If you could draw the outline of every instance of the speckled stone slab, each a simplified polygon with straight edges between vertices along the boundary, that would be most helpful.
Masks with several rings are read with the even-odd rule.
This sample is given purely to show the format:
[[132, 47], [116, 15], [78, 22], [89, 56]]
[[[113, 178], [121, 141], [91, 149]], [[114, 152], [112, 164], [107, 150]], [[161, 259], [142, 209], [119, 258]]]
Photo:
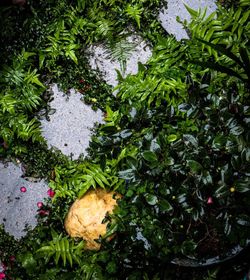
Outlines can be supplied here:
[[[102, 45], [94, 45], [89, 48], [88, 53], [90, 54], [89, 58], [89, 62], [92, 69], [98, 69], [102, 74], [105, 81], [112, 86], [116, 86], [118, 83], [117, 78], [117, 74], [116, 69], [121, 72], [121, 66], [118, 60], [112, 59], [108, 51], [106, 46]], [[142, 38], [136, 35], [134, 35], [127, 38], [127, 41], [134, 44], [134, 48], [132, 52], [128, 54], [128, 57], [126, 66], [126, 70], [123, 76], [130, 74], [136, 74], [138, 71], [138, 62], [141, 62], [142, 64], [146, 63], [149, 58], [151, 57], [152, 53], [151, 49]]]
[[159, 19], [163, 27], [168, 33], [172, 34], [176, 37], [177, 41], [185, 38], [189, 38], [186, 32], [183, 28], [181, 24], [176, 21], [176, 17], [179, 16], [181, 20], [190, 20], [190, 15], [186, 9], [184, 5], [185, 4], [195, 10], [198, 10], [199, 8], [204, 9], [207, 7], [207, 15], [211, 14], [212, 12], [216, 10], [216, 7], [215, 0], [167, 0], [167, 9], [163, 9], [160, 13], [159, 15]]
[[[1, 193], [0, 216], [0, 224], [4, 224], [6, 232], [12, 235], [17, 239], [18, 239], [25, 235], [25, 231], [24, 230], [27, 224], [33, 229], [37, 223], [36, 217], [38, 208], [37, 203], [42, 202], [48, 197], [47, 193], [48, 189], [47, 183], [43, 180], [35, 182], [31, 182], [26, 180], [22, 177], [23, 173], [22, 171], [21, 164], [15, 164], [11, 162], [6, 163], [0, 162], [0, 183]], [[22, 189], [24, 192], [21, 191], [21, 187]]]
[[86, 149], [88, 148], [91, 135], [91, 131], [94, 127], [95, 123], [103, 123], [103, 113], [99, 110], [93, 111], [89, 105], [84, 104], [81, 100], [82, 95], [72, 89], [69, 95], [67, 95], [58, 89], [57, 85], [53, 85], [52, 89], [54, 100], [50, 104], [51, 108], [56, 110], [54, 114], [50, 116], [50, 121], [44, 120], [41, 121], [42, 125], [42, 135], [47, 141], [49, 147], [57, 147], [64, 155], [72, 155], [72, 159], [77, 159], [82, 154], [86, 155]]

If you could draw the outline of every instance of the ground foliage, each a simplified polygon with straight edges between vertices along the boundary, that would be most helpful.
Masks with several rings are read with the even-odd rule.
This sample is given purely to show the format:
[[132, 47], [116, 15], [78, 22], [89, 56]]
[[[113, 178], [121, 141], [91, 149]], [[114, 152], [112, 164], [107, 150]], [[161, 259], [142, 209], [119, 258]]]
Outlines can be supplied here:
[[[114, 107], [116, 103], [109, 86], [104, 83], [90, 70], [85, 56], [84, 49], [90, 43], [104, 42], [110, 46], [113, 51], [111, 53], [117, 54], [117, 43], [123, 35], [124, 39], [134, 32], [132, 18], [138, 23], [143, 20], [146, 31], [138, 31], [153, 39], [159, 32], [163, 33], [159, 23], [155, 18], [160, 4], [160, 0], [148, 1], [131, 1], [127, 2], [117, 1], [72, 1], [66, 0], [58, 2], [52, 1], [30, 1], [24, 10], [17, 7], [7, 7], [1, 8], [1, 29], [0, 56], [2, 65], [9, 65], [2, 68], [1, 87], [3, 92], [10, 92], [1, 98], [1, 108], [3, 122], [0, 135], [6, 146], [11, 146], [16, 154], [24, 152], [25, 148], [17, 139], [37, 141], [41, 141], [40, 135], [37, 129], [38, 122], [32, 117], [37, 110], [46, 105], [41, 99], [48, 101], [41, 94], [45, 89], [40, 81], [41, 79], [44, 83], [59, 82], [65, 91], [73, 87], [81, 92], [86, 103], [92, 104], [94, 109], [98, 107], [104, 109], [103, 103]], [[127, 48], [125, 43], [118, 57], [123, 65]], [[8, 122], [9, 118], [5, 112], [17, 117], [13, 124]], [[20, 88], [20, 93], [14, 91], [14, 87]], [[19, 102], [18, 113], [14, 110]], [[39, 70], [40, 76], [36, 74]]]
[[[92, 140], [88, 159], [73, 162], [62, 158], [55, 167], [57, 156], [47, 154], [50, 164], [46, 164], [44, 170], [49, 174], [56, 196], [43, 207], [39, 226], [9, 250], [1, 244], [5, 262], [14, 253], [17, 259], [7, 267], [7, 274], [18, 279], [112, 279], [177, 279], [187, 279], [187, 273], [194, 279], [213, 279], [218, 275], [223, 279], [236, 279], [234, 267], [222, 276], [219, 268], [206, 272], [177, 271], [170, 263], [174, 258], [191, 256], [200, 259], [223, 254], [232, 246], [239, 244], [245, 246], [250, 233], [249, 190], [249, 0], [241, 0], [237, 7], [228, 9], [220, 7], [217, 12], [207, 18], [203, 12], [187, 8], [192, 16], [191, 24], [183, 23], [189, 31], [191, 40], [178, 42], [174, 38], [165, 36], [149, 10], [160, 1], [109, 1], [59, 1], [30, 2], [31, 6], [25, 11], [8, 9], [1, 12], [12, 16], [1, 19], [11, 31], [1, 31], [6, 44], [1, 44], [1, 59], [11, 67], [3, 69], [0, 113], [2, 117], [0, 136], [3, 140], [2, 152], [17, 153], [28, 161], [28, 154], [23, 153], [27, 147], [24, 141], [41, 141], [38, 121], [33, 114], [42, 107], [46, 108], [44, 88], [39, 79], [46, 77], [54, 81], [61, 79], [66, 87], [74, 86], [81, 89], [89, 101], [106, 110], [106, 123], [100, 126]], [[152, 40], [154, 47], [153, 56], [146, 65], [139, 65], [139, 73], [124, 78], [119, 73], [116, 102], [109, 88], [90, 72], [80, 46], [95, 42], [117, 42], [123, 29], [129, 22], [133, 22], [129, 29], [141, 30], [143, 21], [146, 25], [143, 36]], [[84, 244], [79, 240], [71, 240], [64, 231], [63, 222], [70, 204], [89, 189], [97, 186], [116, 190], [123, 195], [118, 208], [112, 216], [107, 218], [110, 222], [107, 236], [116, 233], [116, 237], [110, 242], [102, 241], [102, 250], [95, 252], [80, 250]], [[247, 266], [243, 261], [240, 266], [238, 277], [242, 277]], [[34, 143], [31, 158], [36, 163], [36, 152]], [[14, 14], [17, 18], [24, 24], [20, 27], [13, 19]], [[10, 237], [3, 235], [7, 245], [12, 242]], [[11, 53], [10, 41], [17, 54], [6, 55]], [[16, 115], [19, 121], [10, 122]], [[37, 160], [39, 168], [45, 164]], [[46, 150], [39, 144], [42, 152]], [[31, 32], [22, 32], [22, 28]]]

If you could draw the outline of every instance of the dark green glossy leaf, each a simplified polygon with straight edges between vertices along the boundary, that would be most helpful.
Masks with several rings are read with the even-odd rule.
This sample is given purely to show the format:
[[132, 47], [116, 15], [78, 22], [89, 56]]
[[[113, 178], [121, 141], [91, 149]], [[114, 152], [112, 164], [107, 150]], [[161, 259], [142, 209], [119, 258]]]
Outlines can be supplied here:
[[155, 206], [158, 202], [158, 198], [154, 195], [150, 194], [146, 194], [145, 197], [148, 204], [153, 206], [154, 204]]
[[198, 162], [194, 160], [187, 160], [187, 165], [191, 170], [192, 171], [195, 173], [199, 173], [203, 168], [201, 164]]
[[169, 156], [166, 160], [165, 158], [165, 162], [167, 166], [171, 166], [174, 165], [175, 161], [174, 162], [174, 158], [170, 157]]
[[212, 147], [215, 149], [221, 149], [225, 147], [226, 141], [227, 140], [226, 136], [222, 135], [216, 135], [216, 136], [213, 141], [212, 143]]
[[112, 274], [116, 272], [117, 270], [117, 266], [115, 261], [111, 261], [113, 262], [109, 262], [107, 265], [106, 269], [108, 272], [108, 273]]
[[120, 178], [127, 180], [131, 180], [135, 178], [134, 169], [126, 169], [128, 170], [119, 171], [119, 173], [118, 173]]
[[224, 184], [223, 186], [218, 187], [215, 192], [215, 196], [218, 198], [220, 198], [228, 194], [229, 193], [228, 188], [228, 186], [227, 188]]
[[113, 223], [110, 225], [109, 226], [107, 230], [107, 232], [103, 237], [103, 238], [107, 238], [111, 236], [116, 232], [118, 228], [118, 224], [114, 223]]
[[236, 126], [230, 129], [230, 133], [237, 136], [241, 135], [244, 131], [243, 127], [242, 127], [238, 125], [239, 126]]
[[102, 131], [106, 132], [107, 133], [113, 133], [117, 132], [117, 127], [115, 126], [109, 125], [104, 126], [102, 127]]
[[194, 147], [196, 148], [198, 146], [198, 142], [197, 140], [193, 135], [189, 134], [184, 134], [183, 137], [183, 139], [186, 145], [190, 144]]
[[191, 241], [184, 241], [182, 244], [181, 252], [185, 255], [193, 254], [194, 250], [196, 249], [197, 245], [194, 241], [190, 240]]
[[201, 177], [202, 181], [204, 185], [209, 185], [210, 183], [210, 186], [213, 182], [213, 180], [211, 174], [210, 175], [209, 171], [203, 171]]
[[153, 152], [149, 150], [148, 151], [144, 151], [142, 154], [143, 158], [148, 161], [151, 162], [157, 161], [158, 159], [157, 160], [157, 155]]
[[235, 185], [236, 191], [244, 193], [250, 191], [250, 179], [248, 178], [244, 178], [246, 179], [240, 179], [235, 182]]
[[164, 199], [160, 199], [159, 204], [158, 204], [161, 211], [168, 212], [173, 210], [173, 208], [170, 203], [166, 200]]
[[119, 133], [119, 136], [123, 139], [125, 139], [131, 136], [132, 135], [132, 131], [130, 129], [126, 129], [122, 131]]
[[229, 235], [231, 232], [232, 227], [228, 220], [225, 221], [224, 233], [227, 235]]
[[246, 226], [250, 227], [250, 218], [246, 215], [241, 215], [237, 220], [237, 224], [241, 225], [242, 226]]
[[232, 156], [231, 161], [231, 163], [233, 167], [235, 170], [239, 170], [241, 166], [241, 157], [237, 155], [233, 155], [235, 156]]
[[241, 157], [242, 162], [249, 162], [250, 160], [250, 148], [245, 148], [242, 150]]
[[160, 151], [161, 148], [159, 144], [158, 144], [156, 139], [153, 139], [151, 142], [150, 147], [150, 151], [155, 152]]

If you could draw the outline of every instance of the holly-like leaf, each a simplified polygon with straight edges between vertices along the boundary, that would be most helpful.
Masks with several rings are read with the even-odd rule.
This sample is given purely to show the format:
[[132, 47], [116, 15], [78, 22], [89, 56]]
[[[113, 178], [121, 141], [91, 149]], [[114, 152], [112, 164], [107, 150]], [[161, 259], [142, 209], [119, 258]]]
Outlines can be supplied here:
[[184, 134], [183, 137], [184, 142], [186, 145], [190, 145], [189, 144], [196, 148], [198, 147], [198, 142], [197, 140], [193, 135], [189, 134]]
[[201, 164], [198, 162], [194, 160], [187, 160], [187, 165], [191, 170], [191, 171], [195, 173], [199, 173], [203, 168]]
[[157, 161], [157, 155], [153, 152], [149, 150], [145, 151], [142, 153], [143, 158], [148, 161], [151, 162]]
[[159, 207], [161, 211], [165, 212], [169, 212], [173, 210], [173, 208], [171, 204], [165, 199], [160, 199], [159, 203]]
[[154, 206], [152, 205], [156, 205], [158, 203], [158, 199], [157, 196], [150, 194], [145, 194], [145, 197], [148, 204]]

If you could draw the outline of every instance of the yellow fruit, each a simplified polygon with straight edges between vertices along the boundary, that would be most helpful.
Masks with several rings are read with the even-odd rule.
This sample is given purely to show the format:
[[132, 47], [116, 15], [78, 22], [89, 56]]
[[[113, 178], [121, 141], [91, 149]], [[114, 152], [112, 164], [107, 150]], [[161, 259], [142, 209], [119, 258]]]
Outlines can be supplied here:
[[231, 187], [230, 190], [230, 192], [235, 192], [235, 188], [233, 187]]

